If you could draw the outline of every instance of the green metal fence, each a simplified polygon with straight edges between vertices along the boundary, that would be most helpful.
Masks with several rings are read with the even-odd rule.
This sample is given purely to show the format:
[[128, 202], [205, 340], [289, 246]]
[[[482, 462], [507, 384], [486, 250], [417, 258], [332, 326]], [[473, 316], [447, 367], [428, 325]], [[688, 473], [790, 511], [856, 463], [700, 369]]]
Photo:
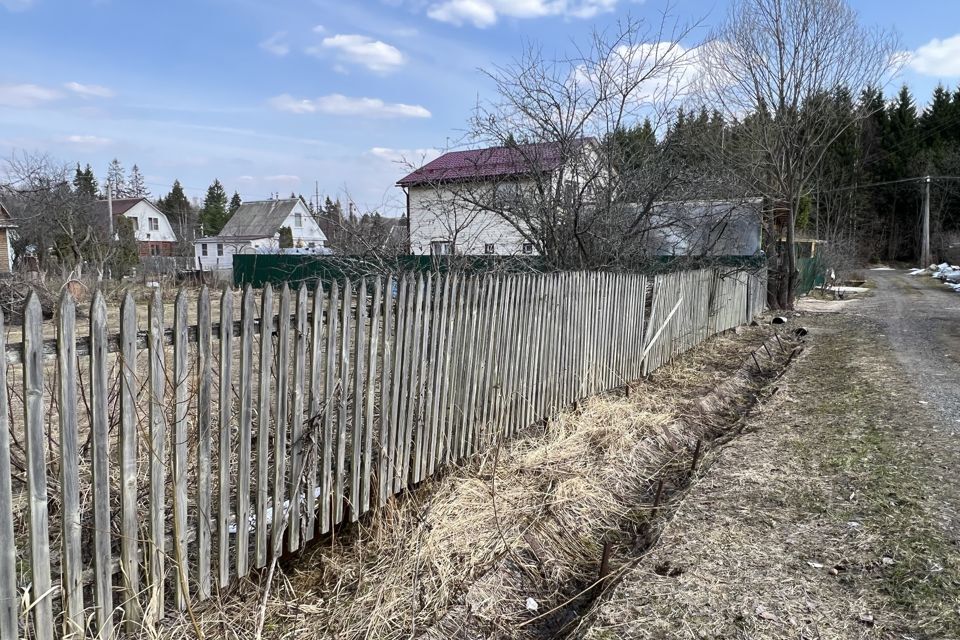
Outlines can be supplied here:
[[[369, 258], [345, 256], [285, 255], [250, 255], [238, 254], [233, 257], [233, 276], [236, 287], [250, 284], [255, 288], [262, 288], [267, 282], [274, 285], [325, 282], [353, 280], [365, 277], [381, 277], [387, 274], [410, 273], [446, 273], [452, 271], [471, 274], [477, 274], [498, 271], [502, 273], [541, 272], [553, 271], [540, 256], [460, 256], [446, 257], [411, 255], [394, 256], [386, 258]], [[724, 256], [690, 257], [660, 256], [616, 271], [654, 275], [678, 271], [719, 267], [755, 271], [765, 267], [765, 258], [753, 256]]]

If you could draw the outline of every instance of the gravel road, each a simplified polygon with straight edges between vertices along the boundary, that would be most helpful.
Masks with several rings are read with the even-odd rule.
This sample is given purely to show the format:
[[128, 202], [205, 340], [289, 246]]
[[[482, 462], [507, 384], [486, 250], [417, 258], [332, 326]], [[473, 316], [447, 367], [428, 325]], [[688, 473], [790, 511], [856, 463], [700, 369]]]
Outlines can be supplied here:
[[946, 429], [960, 423], [960, 295], [929, 276], [910, 276], [904, 271], [868, 271], [868, 278], [877, 285], [874, 295], [853, 301], [842, 308], [844, 313], [867, 316], [879, 323], [905, 373], [931, 408], [938, 411]]

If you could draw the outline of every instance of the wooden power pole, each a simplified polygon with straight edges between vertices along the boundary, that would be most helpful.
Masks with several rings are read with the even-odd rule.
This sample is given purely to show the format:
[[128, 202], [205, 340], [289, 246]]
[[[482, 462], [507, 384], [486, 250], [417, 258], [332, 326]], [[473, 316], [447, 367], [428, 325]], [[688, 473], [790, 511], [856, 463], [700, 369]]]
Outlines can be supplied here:
[[921, 261], [921, 267], [925, 268], [929, 266], [931, 261], [930, 250], [930, 176], [925, 176], [924, 181], [923, 216], [922, 230]]

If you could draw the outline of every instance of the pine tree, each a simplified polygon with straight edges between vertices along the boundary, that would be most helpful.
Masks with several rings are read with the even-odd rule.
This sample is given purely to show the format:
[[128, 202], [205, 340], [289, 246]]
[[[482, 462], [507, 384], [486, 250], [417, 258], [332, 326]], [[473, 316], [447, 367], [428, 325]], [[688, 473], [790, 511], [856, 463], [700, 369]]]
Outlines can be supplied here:
[[98, 187], [97, 182], [91, 167], [88, 163], [85, 168], [81, 170], [79, 162], [76, 167], [76, 173], [73, 182], [74, 191], [81, 198], [92, 200], [97, 198], [98, 192]]
[[107, 185], [112, 187], [112, 196], [115, 198], [121, 198], [128, 197], [129, 190], [126, 177], [125, 171], [122, 165], [118, 159], [114, 158], [108, 166], [107, 175]]
[[203, 234], [212, 236], [218, 234], [229, 219], [228, 200], [225, 190], [219, 180], [215, 179], [208, 189], [200, 215], [200, 219]]
[[238, 192], [235, 191], [230, 201], [229, 206], [228, 213], [231, 218], [242, 205], [242, 200]]
[[150, 193], [144, 181], [144, 178], [136, 163], [132, 167], [129, 179], [128, 190], [128, 197], [143, 198], [150, 198]]

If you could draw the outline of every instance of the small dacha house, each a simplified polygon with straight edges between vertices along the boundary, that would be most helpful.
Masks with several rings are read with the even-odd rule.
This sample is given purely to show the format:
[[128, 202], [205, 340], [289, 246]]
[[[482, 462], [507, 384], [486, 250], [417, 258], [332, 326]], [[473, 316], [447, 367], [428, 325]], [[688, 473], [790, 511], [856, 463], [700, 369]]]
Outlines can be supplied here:
[[[289, 250], [295, 253], [309, 253], [324, 254], [329, 252], [325, 247], [327, 239], [310, 210], [300, 198], [245, 202], [231, 217], [218, 235], [203, 237], [193, 241], [198, 269], [206, 271], [231, 269], [233, 265], [233, 256], [237, 254], [271, 254]], [[282, 228], [288, 228], [292, 239], [290, 247], [281, 247], [281, 232]]]
[[122, 216], [132, 221], [139, 257], [167, 257], [175, 255], [177, 237], [165, 213], [146, 198], [122, 198], [111, 200], [98, 200], [93, 203], [94, 213], [99, 219], [106, 219], [111, 208], [114, 217]]
[[536, 253], [534, 246], [500, 212], [523, 206], [523, 201], [536, 191], [538, 185], [562, 179], [573, 186], [589, 164], [595, 160], [594, 139], [584, 138], [565, 148], [555, 143], [536, 143], [449, 152], [426, 164], [397, 182], [406, 195], [410, 253], [418, 255], [531, 255]]

